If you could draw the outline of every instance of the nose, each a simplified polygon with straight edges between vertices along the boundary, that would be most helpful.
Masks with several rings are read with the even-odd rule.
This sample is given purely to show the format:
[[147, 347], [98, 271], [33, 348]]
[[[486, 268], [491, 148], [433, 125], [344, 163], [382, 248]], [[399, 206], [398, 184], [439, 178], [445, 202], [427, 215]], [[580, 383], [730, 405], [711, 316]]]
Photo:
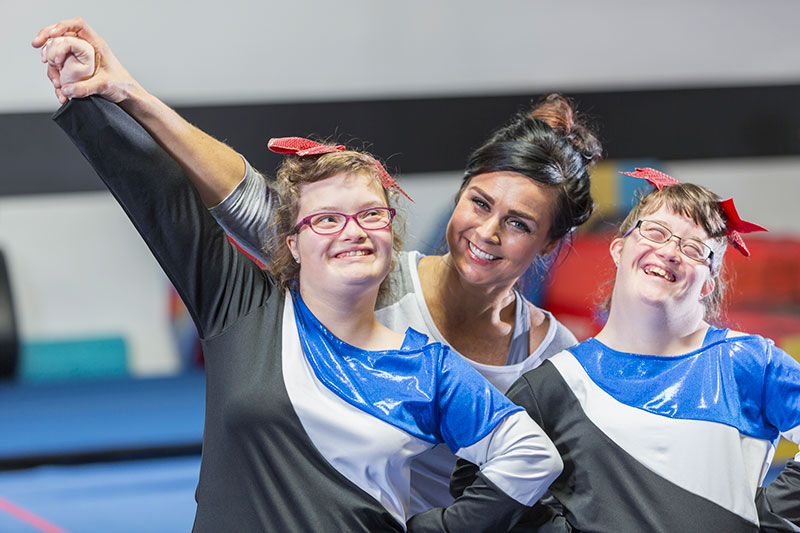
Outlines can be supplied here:
[[490, 216], [485, 219], [482, 222], [477, 228], [477, 233], [483, 241], [498, 244], [500, 243], [499, 222], [497, 218], [493, 216]]
[[664, 243], [658, 248], [657, 253], [665, 258], [669, 261], [674, 262], [678, 261], [680, 256], [679, 247], [679, 238], [673, 235], [666, 243]]
[[340, 234], [343, 237], [349, 239], [361, 239], [366, 237], [366, 231], [357, 224], [355, 217], [348, 217], [345, 222], [345, 224]]

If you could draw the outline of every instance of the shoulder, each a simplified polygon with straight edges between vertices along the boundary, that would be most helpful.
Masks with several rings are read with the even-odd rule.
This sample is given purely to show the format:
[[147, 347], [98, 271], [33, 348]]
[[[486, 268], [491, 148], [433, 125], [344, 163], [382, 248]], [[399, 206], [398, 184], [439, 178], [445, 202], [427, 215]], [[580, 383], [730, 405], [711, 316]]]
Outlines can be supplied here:
[[533, 330], [538, 327], [549, 329], [546, 340], [549, 340], [547, 346], [543, 347], [548, 355], [553, 355], [561, 351], [578, 343], [577, 339], [573, 333], [551, 313], [534, 305], [522, 296], [527, 305], [531, 322], [531, 329]]
[[745, 332], [744, 332], [733, 330], [729, 330], [727, 337], [728, 338], [732, 338], [746, 336], [751, 335]]
[[768, 363], [772, 356], [774, 350], [781, 351], [777, 349], [773, 340], [769, 338], [756, 334], [733, 330], [729, 330], [727, 337], [719, 342], [724, 346], [727, 346], [731, 353], [746, 354], [751, 358], [755, 358], [764, 363]]

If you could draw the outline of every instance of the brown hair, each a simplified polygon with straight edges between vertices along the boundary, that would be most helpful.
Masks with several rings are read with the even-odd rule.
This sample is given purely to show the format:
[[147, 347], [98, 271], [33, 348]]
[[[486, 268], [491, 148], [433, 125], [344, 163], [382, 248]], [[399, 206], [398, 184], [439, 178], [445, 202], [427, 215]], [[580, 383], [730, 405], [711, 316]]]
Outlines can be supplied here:
[[[380, 183], [374, 157], [367, 153], [347, 150], [320, 155], [299, 157], [294, 155], [287, 156], [278, 169], [276, 179], [273, 185], [278, 197], [278, 203], [267, 240], [270, 251], [271, 261], [269, 269], [284, 289], [289, 287], [299, 279], [300, 266], [294, 259], [286, 241], [287, 237], [293, 233], [295, 229], [302, 186], [342, 174], [361, 174], [373, 177], [379, 185]], [[393, 247], [392, 267], [396, 256], [402, 245], [396, 220], [392, 225]], [[388, 205], [393, 206], [395, 193], [382, 187]], [[389, 276], [381, 284], [380, 295], [384, 295], [388, 289]]]
[[[718, 323], [721, 319], [725, 292], [727, 287], [727, 273], [723, 271], [723, 260], [727, 245], [726, 219], [719, 206], [720, 197], [705, 187], [689, 183], [683, 183], [664, 187], [660, 190], [655, 189], [641, 197], [620, 225], [617, 236], [621, 238], [636, 225], [641, 218], [656, 211], [664, 206], [677, 214], [687, 217], [704, 229], [711, 240], [710, 246], [713, 252], [711, 264], [711, 275], [715, 282], [714, 290], [702, 300], [705, 309], [704, 316], [705, 320], [711, 323]], [[606, 311], [610, 308], [611, 294], [603, 305]]]

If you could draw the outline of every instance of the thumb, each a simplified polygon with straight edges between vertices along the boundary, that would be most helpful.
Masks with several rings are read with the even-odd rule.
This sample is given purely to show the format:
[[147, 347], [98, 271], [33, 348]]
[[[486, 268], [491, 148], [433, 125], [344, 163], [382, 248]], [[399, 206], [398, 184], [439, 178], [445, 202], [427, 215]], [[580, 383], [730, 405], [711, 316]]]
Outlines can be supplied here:
[[62, 95], [70, 99], [75, 98], [83, 98], [96, 93], [99, 91], [98, 84], [91, 79], [64, 84], [60, 88]]

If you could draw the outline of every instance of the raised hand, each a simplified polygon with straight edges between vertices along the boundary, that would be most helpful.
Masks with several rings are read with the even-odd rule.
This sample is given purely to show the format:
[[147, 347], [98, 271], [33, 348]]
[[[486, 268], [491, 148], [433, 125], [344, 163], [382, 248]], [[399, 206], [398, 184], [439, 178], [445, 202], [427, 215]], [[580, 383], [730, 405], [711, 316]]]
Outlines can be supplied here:
[[32, 42], [33, 47], [42, 49], [41, 58], [48, 66], [48, 76], [52, 82], [60, 102], [65, 103], [67, 99], [98, 95], [117, 104], [137, 121], [181, 166], [198, 191], [204, 203], [210, 207], [216, 205], [228, 196], [245, 175], [246, 166], [241, 156], [231, 148], [195, 127], [155, 96], [146, 91], [128, 72], [117, 59], [107, 43], [80, 17], [56, 23], [41, 29]]
[[[59, 101], [63, 104], [68, 98], [88, 96], [96, 94], [117, 103], [127, 100], [135, 91], [144, 91], [116, 58], [103, 38], [98, 35], [82, 18], [78, 17], [43, 28], [32, 41], [34, 48], [41, 48], [42, 61], [48, 64], [48, 77], [53, 84]], [[91, 65], [91, 72], [86, 76]]]
[[41, 50], [42, 61], [48, 64], [48, 77], [56, 90], [56, 94], [62, 104], [67, 99], [62, 90], [62, 86], [72, 84], [92, 77], [95, 69], [95, 51], [91, 44], [75, 37], [57, 37], [47, 41]]

